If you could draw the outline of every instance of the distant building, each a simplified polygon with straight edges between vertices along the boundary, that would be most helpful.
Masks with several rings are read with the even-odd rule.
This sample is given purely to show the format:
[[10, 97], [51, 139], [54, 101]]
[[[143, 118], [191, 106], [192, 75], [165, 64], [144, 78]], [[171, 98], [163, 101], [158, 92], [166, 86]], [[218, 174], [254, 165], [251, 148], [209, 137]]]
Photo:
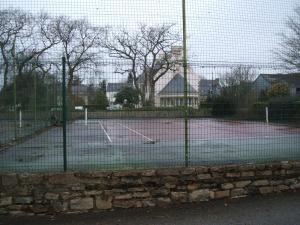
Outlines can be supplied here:
[[108, 83], [107, 86], [106, 90], [106, 94], [109, 104], [109, 105], [113, 105], [115, 102], [115, 95], [124, 88], [128, 86], [128, 83], [126, 82], [122, 82], [124, 83]]
[[201, 79], [199, 83], [199, 94], [200, 102], [202, 102], [206, 100], [209, 97], [220, 95], [221, 89], [220, 81], [219, 79], [211, 80], [205, 79]]
[[77, 85], [73, 85], [72, 87], [73, 101], [75, 105], [81, 105], [88, 104], [87, 99], [88, 97], [89, 87], [83, 84], [79, 84]]
[[[184, 73], [182, 63], [183, 54], [183, 50], [181, 46], [172, 46], [171, 53], [174, 61], [179, 62], [176, 65], [160, 78], [155, 84], [155, 107], [168, 107], [183, 106], [184, 90]], [[191, 107], [198, 107], [199, 102], [198, 85], [200, 80], [200, 76], [193, 72], [192, 68], [188, 67], [188, 77], [187, 75], [188, 89], [189, 93], [188, 94], [189, 99], [188, 100], [188, 105]], [[145, 76], [141, 75], [138, 81], [138, 86], [142, 87]]]
[[[184, 106], [184, 79], [183, 75], [178, 73], [170, 80], [156, 96], [156, 99], [158, 99], [157, 103], [159, 103], [157, 105], [161, 107], [173, 107]], [[187, 86], [188, 98], [188, 106], [196, 108], [198, 107], [199, 101], [198, 91], [197, 91], [189, 82]]]
[[300, 96], [300, 73], [292, 73], [290, 74], [263, 74], [259, 75], [257, 79], [255, 80], [253, 84], [253, 88], [255, 88], [255, 91], [260, 94], [266, 93], [267, 90], [274, 84], [279, 83], [283, 83], [287, 85], [289, 89], [289, 92], [291, 96]]

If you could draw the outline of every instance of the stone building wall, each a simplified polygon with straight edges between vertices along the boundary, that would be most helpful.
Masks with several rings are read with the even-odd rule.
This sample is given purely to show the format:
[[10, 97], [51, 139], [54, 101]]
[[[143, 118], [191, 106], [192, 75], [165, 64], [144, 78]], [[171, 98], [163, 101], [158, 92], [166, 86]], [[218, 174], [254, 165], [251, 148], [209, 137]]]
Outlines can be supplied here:
[[280, 162], [282, 163], [235, 165], [168, 169], [98, 172], [74, 172], [55, 174], [51, 173], [43, 174], [0, 174], [0, 214], [22, 215], [45, 214], [108, 210], [115, 208], [151, 207], [156, 206], [160, 207], [168, 205], [189, 202], [198, 202], [224, 198], [236, 198], [259, 194], [265, 194], [300, 189], [300, 162]]

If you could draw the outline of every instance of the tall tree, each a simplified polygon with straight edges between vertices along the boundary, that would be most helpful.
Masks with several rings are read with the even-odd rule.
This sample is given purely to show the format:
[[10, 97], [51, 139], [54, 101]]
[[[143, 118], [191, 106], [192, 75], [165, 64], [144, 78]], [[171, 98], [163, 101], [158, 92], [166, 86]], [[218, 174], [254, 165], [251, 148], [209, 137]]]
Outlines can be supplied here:
[[286, 64], [289, 68], [294, 69], [300, 69], [300, 6], [294, 9], [295, 14], [293, 15], [295, 16], [290, 16], [287, 21], [286, 25], [288, 29], [288, 33], [286, 34], [282, 34], [282, 38], [283, 40], [281, 44], [281, 47], [276, 53], [280, 60]]
[[162, 25], [153, 27], [151, 26], [141, 25], [138, 30], [138, 31], [133, 34], [123, 29], [120, 33], [113, 33], [104, 46], [109, 52], [110, 56], [121, 60], [125, 60], [130, 65], [127, 67], [118, 68], [117, 72], [126, 74], [130, 73], [133, 78], [133, 84], [142, 99], [142, 104], [154, 106], [155, 83], [178, 63], [176, 58], [172, 57], [171, 50], [172, 47], [179, 42], [180, 37], [177, 33], [172, 31], [173, 25]]
[[222, 90], [222, 96], [227, 99], [228, 99], [235, 104], [242, 105], [250, 104], [249, 103], [252, 95], [250, 95], [251, 85], [254, 80], [256, 75], [254, 70], [250, 67], [246, 66], [238, 66], [234, 68], [230, 71], [231, 72], [226, 73], [223, 79], [221, 79], [221, 83], [223, 87]]
[[27, 14], [27, 19], [25, 25], [16, 38], [12, 40], [12, 45], [11, 54], [17, 70], [17, 75], [22, 75], [25, 68], [27, 72], [29, 69], [34, 70], [38, 67], [32, 63], [33, 61], [37, 61], [49, 51], [53, 47], [59, 43], [59, 39], [55, 32], [53, 19], [46, 14], [41, 14], [38, 16], [34, 16], [30, 14]]
[[75, 76], [80, 70], [90, 69], [90, 66], [97, 67], [97, 60], [100, 56], [100, 52], [99, 48], [104, 40], [106, 36], [106, 28], [102, 27], [95, 27], [93, 26], [85, 20], [72, 20], [66, 17], [58, 17], [55, 21], [55, 29], [63, 48], [64, 54], [66, 57], [66, 62], [68, 74], [67, 83], [69, 94], [72, 94], [71, 91]]
[[0, 10], [0, 46], [2, 62], [1, 61], [1, 66], [3, 69], [3, 83], [5, 88], [7, 85], [8, 79], [8, 75], [11, 65], [12, 67], [11, 53], [13, 46], [14, 41], [15, 41], [21, 32], [24, 28], [28, 20], [27, 15], [23, 12], [19, 10]]

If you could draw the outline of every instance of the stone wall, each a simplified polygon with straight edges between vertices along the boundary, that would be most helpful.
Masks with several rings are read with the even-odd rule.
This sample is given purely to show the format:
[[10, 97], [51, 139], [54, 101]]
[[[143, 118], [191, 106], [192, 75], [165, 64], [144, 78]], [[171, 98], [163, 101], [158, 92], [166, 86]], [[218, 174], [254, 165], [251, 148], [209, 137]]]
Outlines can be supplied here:
[[225, 198], [235, 198], [258, 194], [264, 194], [300, 189], [300, 162], [280, 162], [282, 163], [235, 165], [204, 167], [148, 170], [135, 171], [95, 172], [78, 172], [54, 174], [1, 174], [0, 199], [0, 214], [9, 214], [14, 215], [27, 214], [29, 215], [93, 211], [106, 210], [114, 208], [124, 208], [162, 206], [186, 202], [197, 202]]

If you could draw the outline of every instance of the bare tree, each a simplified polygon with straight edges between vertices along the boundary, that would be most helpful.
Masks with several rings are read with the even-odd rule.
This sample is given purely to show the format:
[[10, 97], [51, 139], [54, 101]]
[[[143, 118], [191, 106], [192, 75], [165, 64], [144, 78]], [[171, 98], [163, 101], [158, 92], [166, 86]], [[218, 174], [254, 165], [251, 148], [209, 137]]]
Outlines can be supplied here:
[[2, 61], [1, 66], [3, 69], [3, 80], [4, 88], [7, 84], [8, 80], [8, 74], [12, 63], [11, 56], [14, 41], [16, 40], [22, 29], [24, 29], [25, 25], [27, 21], [27, 15], [21, 11], [17, 10], [1, 10], [0, 13], [0, 46]]
[[281, 47], [276, 53], [280, 60], [286, 64], [290, 69], [300, 69], [300, 7], [298, 7], [294, 9], [295, 15], [294, 17], [289, 17], [286, 24], [289, 31], [289, 33], [287, 34], [282, 34], [283, 42], [282, 40]]
[[68, 74], [68, 79], [67, 83], [69, 94], [72, 94], [72, 86], [75, 78], [75, 74], [79, 72], [78, 71], [86, 69], [90, 69], [90, 67], [97, 67], [98, 63], [97, 61], [100, 56], [100, 47], [104, 40], [106, 36], [106, 28], [102, 27], [95, 27], [90, 24], [85, 20], [72, 20], [66, 17], [58, 17], [55, 21], [55, 26], [56, 32], [59, 38], [63, 48], [63, 52], [66, 57], [66, 61]]
[[164, 25], [153, 27], [151, 26], [141, 25], [135, 34], [131, 34], [127, 31], [123, 30], [119, 33], [115, 34], [107, 41], [104, 47], [109, 51], [110, 56], [124, 61], [128, 64], [119, 68], [117, 72], [126, 74], [130, 73], [133, 78], [133, 84], [138, 91], [141, 97], [143, 106], [147, 105], [154, 106], [155, 88], [155, 83], [177, 64], [177, 59], [172, 58], [171, 49], [180, 39], [179, 35], [172, 31], [173, 25]]
[[[17, 37], [13, 40], [11, 54], [16, 66], [18, 75], [22, 75], [24, 69], [32, 66], [32, 61], [38, 62], [40, 58], [46, 54], [50, 49], [59, 43], [59, 39], [54, 29], [54, 24], [53, 19], [46, 14], [42, 14], [36, 17], [35, 17], [27, 13], [27, 20], [25, 25]], [[33, 71], [36, 67], [34, 65]]]
[[249, 105], [253, 98], [251, 90], [252, 84], [256, 76], [256, 72], [251, 67], [242, 65], [234, 68], [229, 72], [225, 74], [224, 78], [222, 79], [221, 80], [221, 85], [223, 86], [222, 91], [222, 96], [237, 104], [241, 106], [245, 106]]
[[226, 73], [223, 79], [221, 79], [221, 82], [223, 86], [234, 87], [232, 86], [237, 86], [245, 84], [248, 84], [254, 80], [256, 75], [252, 68], [248, 66], [238, 66], [234, 68], [230, 71], [231, 72]]

